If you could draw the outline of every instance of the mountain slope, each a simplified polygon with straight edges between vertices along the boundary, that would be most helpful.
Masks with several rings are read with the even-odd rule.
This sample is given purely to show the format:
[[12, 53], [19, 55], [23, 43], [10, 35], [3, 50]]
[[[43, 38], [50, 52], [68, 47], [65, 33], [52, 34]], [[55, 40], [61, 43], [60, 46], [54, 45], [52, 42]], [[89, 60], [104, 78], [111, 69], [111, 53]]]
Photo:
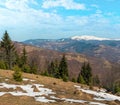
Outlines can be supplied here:
[[[38, 75], [29, 74], [23, 73], [23, 78], [24, 76], [23, 82], [19, 83], [14, 81], [12, 78], [13, 71], [5, 70], [0, 70], [0, 105], [9, 105], [13, 104], [14, 105], [62, 105], [70, 105], [68, 104], [75, 105], [119, 105], [120, 103], [120, 97], [113, 95], [109, 93], [109, 94], [105, 92], [105, 90], [101, 88], [102, 89], [96, 88], [98, 87], [93, 87], [93, 90], [90, 90], [90, 87], [88, 86], [70, 82], [63, 82], [62, 80]], [[97, 94], [99, 90], [99, 95], [97, 95]], [[107, 97], [106, 99], [105, 95], [105, 93]], [[102, 95], [103, 93], [104, 95]]]
[[[75, 79], [77, 78], [82, 66], [84, 62], [90, 62], [92, 69], [93, 76], [98, 75], [100, 79], [102, 85], [109, 87], [109, 85], [115, 81], [120, 79], [119, 65], [114, 63], [112, 63], [108, 60], [104, 58], [100, 58], [91, 56], [87, 56], [83, 54], [75, 53], [65, 53], [67, 60], [69, 72], [69, 79], [75, 78]], [[59, 52], [57, 51], [45, 49], [28, 45], [25, 45], [20, 43], [16, 43], [17, 51], [20, 53], [18, 54], [22, 53], [22, 49], [24, 48], [24, 45], [26, 49], [28, 54], [28, 61], [32, 61], [36, 62], [36, 64], [38, 68], [38, 73], [43, 73], [48, 68], [48, 64], [52, 61], [56, 60], [56, 58], [59, 62], [64, 53]]]
[[100, 38], [92, 36], [91, 37], [89, 36], [79, 36], [81, 37], [76, 36], [75, 37], [63, 39], [53, 40], [41, 40], [43, 39], [37, 40], [39, 39], [35, 40], [28, 40], [23, 42], [23, 43], [36, 46], [42, 48], [54, 50], [62, 52], [69, 52], [85, 54], [85, 55], [95, 57], [101, 58], [101, 57], [110, 61], [111, 62], [116, 63], [120, 63], [120, 40], [118, 39], [114, 39]]

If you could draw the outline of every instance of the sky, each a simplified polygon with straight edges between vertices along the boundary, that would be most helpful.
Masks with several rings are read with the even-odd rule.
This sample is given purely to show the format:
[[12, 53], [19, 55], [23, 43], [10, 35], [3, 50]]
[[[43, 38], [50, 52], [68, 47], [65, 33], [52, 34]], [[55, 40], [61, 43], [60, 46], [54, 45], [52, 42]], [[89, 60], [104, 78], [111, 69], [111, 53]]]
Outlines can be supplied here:
[[1, 39], [6, 29], [12, 40], [19, 41], [23, 41], [29, 39], [52, 39], [67, 38], [73, 36], [90, 35], [99, 37], [112, 38], [119, 38], [120, 40], [120, 0], [0, 0], [0, 37]]

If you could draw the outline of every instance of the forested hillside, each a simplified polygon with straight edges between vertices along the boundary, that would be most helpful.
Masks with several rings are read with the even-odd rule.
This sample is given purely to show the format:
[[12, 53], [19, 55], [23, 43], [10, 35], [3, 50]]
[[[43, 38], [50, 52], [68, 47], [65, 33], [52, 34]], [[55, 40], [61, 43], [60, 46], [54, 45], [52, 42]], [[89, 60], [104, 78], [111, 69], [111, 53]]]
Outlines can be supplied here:
[[[1, 51], [0, 49], [1, 54], [0, 67], [2, 69], [11, 69], [17, 72], [14, 74], [19, 76], [21, 71], [23, 72], [30, 73], [38, 74], [52, 77], [56, 78], [63, 79], [63, 81], [71, 81], [89, 85], [91, 86], [95, 86], [104, 87], [109, 91], [111, 91], [118, 94], [119, 92], [119, 80], [120, 74], [119, 69], [120, 69], [118, 64], [113, 63], [105, 59], [98, 58], [94, 57], [86, 56], [82, 54], [68, 53], [62, 53], [55, 51], [43, 49], [44, 48], [35, 47], [16, 42], [12, 42], [7, 32], [8, 31], [6, 31], [2, 38], [1, 45]], [[16, 79], [17, 77], [15, 76], [14, 78]], [[117, 89], [117, 90], [114, 89], [118, 88]], [[107, 74], [107, 78], [106, 76]]]

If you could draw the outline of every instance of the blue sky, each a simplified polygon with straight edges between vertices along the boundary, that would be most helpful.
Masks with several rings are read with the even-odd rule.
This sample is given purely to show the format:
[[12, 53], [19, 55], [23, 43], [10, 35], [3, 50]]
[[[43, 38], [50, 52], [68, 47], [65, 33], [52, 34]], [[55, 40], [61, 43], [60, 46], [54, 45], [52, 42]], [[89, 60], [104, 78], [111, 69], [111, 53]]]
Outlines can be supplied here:
[[120, 0], [0, 0], [0, 37], [2, 37], [5, 31], [6, 30], [7, 30], [12, 39], [18, 41], [23, 41], [29, 39], [50, 39], [65, 38], [77, 35], [92, 35], [100, 37], [113, 38], [120, 38]]

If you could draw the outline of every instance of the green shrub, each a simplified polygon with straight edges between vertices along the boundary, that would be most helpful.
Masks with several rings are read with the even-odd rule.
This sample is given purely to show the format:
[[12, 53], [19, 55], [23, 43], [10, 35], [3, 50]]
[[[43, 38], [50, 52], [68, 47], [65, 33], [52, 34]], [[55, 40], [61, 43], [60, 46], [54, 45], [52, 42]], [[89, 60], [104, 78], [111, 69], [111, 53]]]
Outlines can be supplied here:
[[30, 73], [30, 69], [29, 65], [25, 64], [27, 65], [23, 65], [22, 70], [22, 71], [26, 73]]
[[117, 84], [117, 82], [114, 86], [114, 93], [120, 93], [120, 84]]
[[83, 84], [85, 84], [85, 81], [82, 75], [80, 73], [77, 79], [77, 82]]
[[6, 65], [4, 61], [0, 61], [0, 69], [7, 69]]
[[76, 82], [75, 83], [77, 82], [75, 78], [72, 78], [72, 82]]
[[63, 76], [63, 80], [64, 82], [68, 82], [68, 77], [67, 76]]
[[17, 66], [16, 66], [13, 68], [14, 72], [13, 77], [15, 81], [20, 82], [22, 81], [22, 74], [21, 69]]
[[43, 71], [45, 72], [41, 73], [41, 75], [45, 76], [49, 76], [49, 75], [48, 71]]

